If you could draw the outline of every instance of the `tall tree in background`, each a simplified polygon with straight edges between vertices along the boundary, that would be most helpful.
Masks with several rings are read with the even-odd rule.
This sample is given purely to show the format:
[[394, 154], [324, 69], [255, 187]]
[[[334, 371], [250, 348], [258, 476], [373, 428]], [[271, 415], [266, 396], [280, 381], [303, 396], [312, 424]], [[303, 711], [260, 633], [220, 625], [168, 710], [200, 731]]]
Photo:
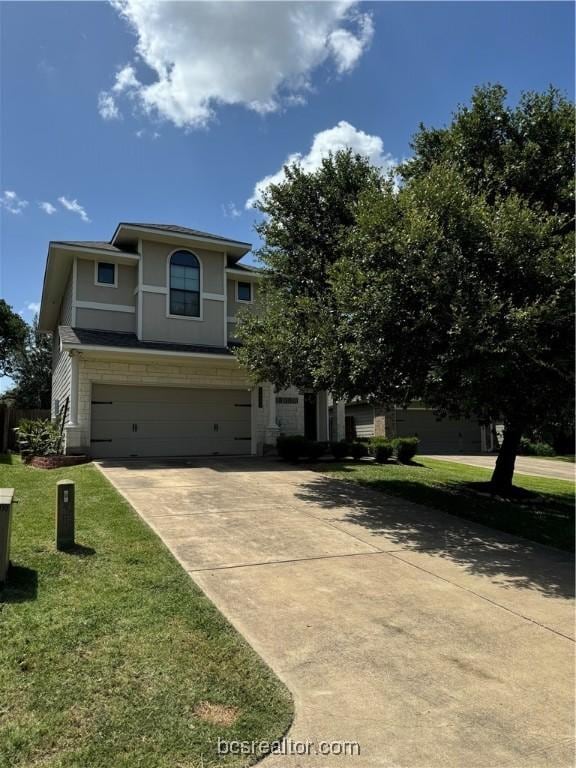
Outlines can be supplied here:
[[50, 335], [38, 331], [38, 317], [34, 316], [32, 325], [27, 326], [26, 341], [21, 349], [14, 357], [12, 376], [15, 386], [9, 393], [10, 397], [18, 408], [41, 409], [47, 409], [51, 407], [52, 340]]
[[22, 349], [26, 339], [27, 331], [27, 326], [24, 320], [16, 313], [12, 309], [3, 299], [0, 299], [0, 376], [11, 375], [13, 368], [13, 362], [15, 354]]

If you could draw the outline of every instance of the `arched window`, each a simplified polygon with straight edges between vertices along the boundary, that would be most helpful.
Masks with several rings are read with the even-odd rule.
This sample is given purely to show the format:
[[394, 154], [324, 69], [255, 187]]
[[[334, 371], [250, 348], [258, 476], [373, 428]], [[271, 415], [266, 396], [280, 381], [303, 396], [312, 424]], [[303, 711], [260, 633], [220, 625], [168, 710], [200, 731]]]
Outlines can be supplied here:
[[170, 314], [192, 317], [200, 317], [200, 264], [196, 256], [186, 251], [176, 251], [171, 255], [169, 272], [170, 308]]

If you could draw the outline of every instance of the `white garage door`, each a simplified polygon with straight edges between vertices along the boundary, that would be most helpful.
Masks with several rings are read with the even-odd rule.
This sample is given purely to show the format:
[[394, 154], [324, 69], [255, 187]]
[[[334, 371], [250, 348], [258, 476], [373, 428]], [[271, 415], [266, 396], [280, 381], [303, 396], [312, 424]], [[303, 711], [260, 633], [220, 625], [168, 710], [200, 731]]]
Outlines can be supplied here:
[[91, 451], [94, 458], [249, 454], [251, 447], [251, 394], [245, 390], [220, 390], [122, 386], [94, 384], [92, 391]]

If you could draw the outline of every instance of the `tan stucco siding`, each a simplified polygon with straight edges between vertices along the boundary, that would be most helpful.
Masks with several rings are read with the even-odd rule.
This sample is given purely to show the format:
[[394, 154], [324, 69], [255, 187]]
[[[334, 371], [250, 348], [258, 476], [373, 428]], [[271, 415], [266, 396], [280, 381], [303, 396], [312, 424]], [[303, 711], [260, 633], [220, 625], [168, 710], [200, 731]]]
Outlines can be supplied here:
[[146, 340], [165, 341], [218, 346], [224, 346], [224, 302], [203, 298], [202, 303], [202, 319], [171, 317], [167, 316], [168, 298], [167, 294], [152, 293], [144, 291], [142, 298], [142, 338]]
[[59, 316], [58, 325], [65, 325], [70, 326], [72, 322], [72, 272], [69, 277], [63, 297]]
[[185, 249], [158, 243], [143, 241], [142, 246], [142, 259], [143, 281], [144, 285], [168, 288], [168, 257], [176, 250], [187, 250], [196, 255], [201, 264], [202, 282], [202, 290], [209, 293], [224, 294], [224, 253], [214, 252], [196, 248]]
[[252, 286], [252, 302], [250, 303], [236, 301], [236, 276], [233, 280], [228, 276], [227, 283], [227, 317], [235, 317], [240, 309], [247, 309], [250, 311], [255, 311], [255, 305], [258, 289], [256, 281], [244, 281], [239, 277], [240, 282], [251, 282]]
[[93, 382], [137, 386], [168, 386], [217, 389], [222, 388], [237, 389], [241, 388], [252, 389], [247, 374], [237, 363], [231, 362], [196, 358], [192, 360], [181, 362], [172, 360], [168, 362], [140, 359], [123, 361], [102, 355], [103, 356], [81, 358], [79, 368], [79, 391], [78, 418], [81, 431], [80, 440], [82, 447], [89, 451], [90, 445], [91, 396]]
[[77, 278], [76, 297], [77, 301], [87, 301], [108, 304], [117, 304], [125, 306], [135, 306], [134, 288], [136, 288], [138, 271], [137, 266], [116, 264], [117, 276], [117, 287], [95, 285], [95, 264], [99, 261], [105, 262], [105, 256], [100, 259], [92, 260], [77, 258]]
[[136, 314], [122, 311], [112, 311], [97, 309], [88, 309], [77, 307], [76, 314], [76, 326], [80, 328], [89, 328], [101, 330], [106, 330], [128, 332], [136, 332]]

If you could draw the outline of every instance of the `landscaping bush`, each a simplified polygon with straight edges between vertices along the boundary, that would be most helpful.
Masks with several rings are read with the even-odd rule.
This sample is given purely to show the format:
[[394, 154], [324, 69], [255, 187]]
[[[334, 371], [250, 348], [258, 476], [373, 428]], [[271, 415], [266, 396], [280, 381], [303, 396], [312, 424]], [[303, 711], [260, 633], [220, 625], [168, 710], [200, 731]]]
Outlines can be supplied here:
[[310, 460], [314, 461], [318, 460], [327, 450], [327, 444], [323, 442], [312, 441], [308, 441], [307, 450], [304, 457]]
[[393, 456], [393, 446], [391, 440], [383, 437], [374, 437], [370, 439], [369, 446], [369, 452], [375, 459], [379, 463], [385, 463]]
[[349, 453], [355, 461], [368, 455], [368, 447], [364, 443], [358, 442], [352, 442], [349, 447]]
[[278, 437], [276, 446], [279, 456], [286, 461], [298, 461], [298, 459], [308, 455], [311, 440], [310, 442], [304, 435], [286, 435]]
[[395, 454], [398, 461], [403, 464], [408, 464], [417, 453], [419, 446], [419, 439], [416, 437], [403, 437], [401, 438], [397, 438], [392, 441]]
[[533, 442], [526, 438], [522, 438], [519, 452], [521, 455], [532, 456], [554, 456], [555, 454], [554, 448], [549, 444], [545, 442]]
[[350, 444], [344, 440], [330, 443], [330, 451], [335, 460], [341, 460], [352, 454], [350, 453]]
[[283, 460], [288, 461], [295, 462], [302, 458], [305, 458], [314, 461], [321, 457], [325, 452], [327, 448], [326, 443], [312, 441], [302, 435], [290, 435], [288, 436], [280, 436], [277, 440], [277, 450], [279, 455]]
[[16, 436], [20, 452], [24, 456], [47, 456], [57, 454], [61, 452], [61, 440], [60, 429], [57, 423], [47, 420], [42, 420], [38, 419], [34, 420], [27, 419], [21, 421], [19, 425], [15, 428]]

